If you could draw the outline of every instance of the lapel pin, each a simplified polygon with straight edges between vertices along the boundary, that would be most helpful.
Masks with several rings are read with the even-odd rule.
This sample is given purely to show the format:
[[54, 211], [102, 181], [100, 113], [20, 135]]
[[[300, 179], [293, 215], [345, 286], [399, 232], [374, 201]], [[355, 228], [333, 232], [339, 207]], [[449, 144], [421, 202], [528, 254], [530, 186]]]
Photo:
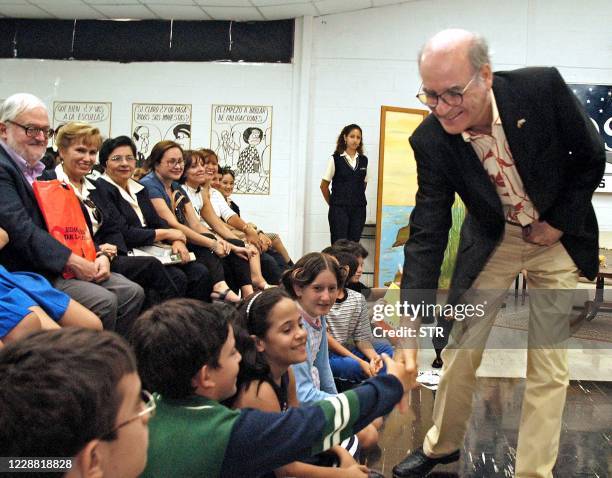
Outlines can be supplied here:
[[526, 122], [526, 119], [522, 118], [517, 121], [517, 128], [522, 128]]

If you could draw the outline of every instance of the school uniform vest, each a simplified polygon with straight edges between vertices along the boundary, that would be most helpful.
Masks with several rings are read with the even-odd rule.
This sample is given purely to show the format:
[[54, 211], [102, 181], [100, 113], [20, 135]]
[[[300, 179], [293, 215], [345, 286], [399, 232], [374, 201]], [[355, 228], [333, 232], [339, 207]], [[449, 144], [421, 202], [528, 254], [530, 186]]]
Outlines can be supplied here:
[[332, 189], [331, 193], [330, 204], [338, 206], [357, 206], [364, 207], [367, 203], [365, 193], [365, 180], [367, 171], [368, 159], [365, 155], [358, 155], [355, 170], [349, 165], [345, 157], [336, 152], [333, 155], [335, 170], [331, 185]]

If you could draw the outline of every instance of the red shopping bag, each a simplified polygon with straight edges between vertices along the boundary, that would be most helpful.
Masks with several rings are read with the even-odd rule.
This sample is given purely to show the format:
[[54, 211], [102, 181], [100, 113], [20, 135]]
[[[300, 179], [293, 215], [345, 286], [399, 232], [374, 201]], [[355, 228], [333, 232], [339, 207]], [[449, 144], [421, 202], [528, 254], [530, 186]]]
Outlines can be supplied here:
[[[57, 180], [35, 181], [33, 185], [34, 193], [45, 220], [49, 233], [60, 242], [65, 245], [78, 255], [93, 262], [96, 257], [96, 249], [85, 219], [79, 200], [70, 186]], [[67, 279], [74, 278], [74, 273], [65, 269], [62, 276]]]

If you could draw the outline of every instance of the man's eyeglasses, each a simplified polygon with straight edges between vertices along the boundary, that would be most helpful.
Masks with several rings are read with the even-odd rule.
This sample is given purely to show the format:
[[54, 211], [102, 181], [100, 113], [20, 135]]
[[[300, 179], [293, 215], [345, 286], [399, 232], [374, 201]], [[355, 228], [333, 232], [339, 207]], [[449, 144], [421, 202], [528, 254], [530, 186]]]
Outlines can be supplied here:
[[121, 428], [147, 415], [153, 416], [156, 408], [156, 403], [154, 398], [152, 394], [145, 390], [141, 390], [140, 397], [142, 403], [141, 405], [142, 409], [139, 413], [116, 426], [111, 430], [98, 438], [105, 440], [114, 439], [113, 434]]
[[420, 90], [416, 97], [420, 102], [431, 109], [435, 109], [438, 104], [440, 99], [449, 106], [458, 106], [462, 104], [464, 95], [473, 82], [479, 74], [481, 72], [477, 72], [469, 81], [462, 91], [454, 91], [453, 89], [447, 90], [440, 94], [426, 92], [421, 89]]
[[183, 159], [170, 159], [172, 160], [167, 160], [166, 163], [170, 168], [173, 168], [177, 166], [181, 166], [181, 168], [184, 164], [185, 163]]
[[119, 155], [115, 155], [110, 157], [109, 156], [108, 160], [114, 163], [119, 163], [124, 161], [124, 160], [128, 162], [129, 163], [137, 160], [136, 159], [133, 155], [123, 156]]
[[45, 140], [53, 136], [54, 132], [53, 128], [42, 128], [31, 126], [25, 126], [11, 120], [6, 120], [6, 122], [10, 123], [24, 129], [26, 136], [33, 138], [35, 138], [40, 134], [38, 133], [43, 133]]

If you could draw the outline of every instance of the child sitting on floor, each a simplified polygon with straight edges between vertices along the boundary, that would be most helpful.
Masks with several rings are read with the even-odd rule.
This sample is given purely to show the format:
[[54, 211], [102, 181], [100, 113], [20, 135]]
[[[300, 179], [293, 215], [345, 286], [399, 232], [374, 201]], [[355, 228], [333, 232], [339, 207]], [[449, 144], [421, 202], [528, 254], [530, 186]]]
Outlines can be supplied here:
[[137, 478], [145, 467], [148, 437], [147, 423], [156, 406], [153, 397], [141, 388], [133, 353], [126, 341], [114, 333], [76, 328], [67, 328], [58, 330], [37, 332], [0, 350], [0, 454], [12, 457], [15, 464], [26, 462], [16, 457], [25, 458], [39, 468], [27, 476], [48, 476], [114, 478]]
[[[308, 335], [307, 342], [307, 360], [292, 367], [295, 374], [298, 397], [301, 404], [309, 404], [338, 394], [330, 366], [327, 333], [327, 321], [326, 316], [335, 302], [338, 288], [343, 286], [346, 276], [345, 270], [340, 267], [336, 259], [328, 255], [320, 253], [309, 253], [303, 257], [290, 269], [283, 274], [282, 283], [285, 290], [298, 304], [303, 323]], [[362, 448], [369, 449], [378, 443], [378, 427], [383, 423], [378, 421], [358, 434], [359, 442]]]
[[403, 366], [386, 357], [389, 376], [375, 378], [344, 394], [305, 408], [293, 408], [284, 413], [268, 413], [257, 410], [231, 410], [218, 402], [236, 394], [236, 383], [241, 357], [236, 348], [231, 320], [235, 319], [237, 311], [223, 304], [206, 304], [190, 299], [174, 299], [151, 308], [138, 319], [132, 328], [132, 339], [144, 385], [158, 393], [156, 418], [151, 419], [148, 462], [143, 477], [221, 477], [225, 478], [259, 476], [286, 464], [326, 450], [379, 416], [389, 412], [402, 396], [404, 380], [408, 384], [409, 378]]
[[[382, 353], [393, 355], [393, 347], [388, 343], [379, 341], [375, 342], [372, 333], [367, 306], [363, 295], [345, 287], [339, 287], [334, 305], [328, 313], [327, 318], [330, 367], [337, 384], [343, 390], [359, 383], [369, 377], [385, 372], [381, 357]], [[346, 270], [349, 278], [353, 276], [357, 267], [357, 260], [355, 256], [347, 252], [340, 251], [332, 247], [323, 251], [336, 258], [342, 268]]]
[[[237, 334], [237, 346], [242, 355], [242, 360], [238, 377], [238, 393], [232, 400], [232, 406], [236, 408], [255, 408], [265, 411], [280, 412], [299, 405], [296, 394], [294, 377], [290, 365], [306, 361], [306, 335], [297, 306], [284, 290], [276, 288], [252, 295], [242, 304], [236, 328]], [[348, 451], [342, 446], [335, 446], [327, 453], [317, 455], [307, 462], [295, 462], [276, 470], [271, 476], [289, 476], [297, 478], [370, 477], [381, 476], [365, 467], [358, 464]], [[339, 464], [338, 468], [330, 468], [331, 463]]]
[[[54, 288], [44, 276], [30, 272], [10, 272], [0, 264], [0, 346], [21, 339], [33, 331], [56, 329], [62, 326], [74, 326], [102, 330], [102, 323], [96, 315], [71, 298], [65, 293]], [[0, 250], [10, 241], [8, 235], [4, 229], [0, 228]]]
[[367, 300], [371, 293], [371, 289], [360, 281], [363, 273], [364, 261], [369, 255], [367, 250], [358, 242], [352, 241], [348, 239], [339, 239], [331, 246], [336, 250], [344, 252], [347, 252], [355, 257], [358, 263], [357, 268], [354, 274], [348, 277], [346, 284], [346, 288], [361, 293]]

